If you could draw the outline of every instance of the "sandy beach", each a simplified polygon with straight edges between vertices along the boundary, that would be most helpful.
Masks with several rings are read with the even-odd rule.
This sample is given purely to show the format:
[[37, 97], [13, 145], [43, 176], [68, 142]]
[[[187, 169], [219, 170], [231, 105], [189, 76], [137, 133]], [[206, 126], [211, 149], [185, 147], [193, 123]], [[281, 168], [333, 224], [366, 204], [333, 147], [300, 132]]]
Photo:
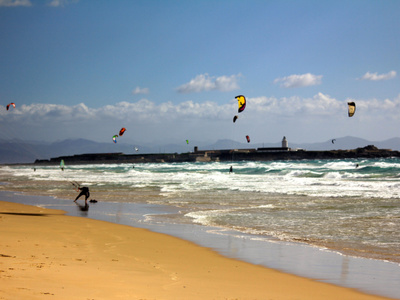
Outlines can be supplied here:
[[177, 238], [143, 229], [80, 217], [65, 216], [63, 211], [0, 201], [0, 299], [170, 299], [389, 299], [382, 297], [364, 294], [358, 291], [284, 273], [222, 256], [211, 250]]

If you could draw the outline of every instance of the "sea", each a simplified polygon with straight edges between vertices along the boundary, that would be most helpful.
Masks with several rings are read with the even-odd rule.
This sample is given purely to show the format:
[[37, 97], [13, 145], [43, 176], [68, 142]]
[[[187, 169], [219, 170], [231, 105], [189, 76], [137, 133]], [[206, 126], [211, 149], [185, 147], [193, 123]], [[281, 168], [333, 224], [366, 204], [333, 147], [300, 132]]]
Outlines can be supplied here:
[[[49, 196], [54, 201], [61, 199], [68, 200], [70, 207], [78, 193], [75, 189], [76, 183], [90, 188], [90, 199], [98, 203], [89, 202], [90, 208], [86, 215], [95, 214], [97, 207], [115, 207], [111, 209], [101, 209], [105, 215], [118, 215], [118, 220], [124, 218], [135, 226], [139, 223], [157, 224], [158, 228], [176, 228], [174, 234], [197, 242], [192, 228], [201, 228], [195, 232], [207, 231], [207, 237], [201, 235], [200, 240], [226, 240], [230, 245], [224, 254], [287, 271], [294, 271], [288, 265], [304, 264], [304, 259], [293, 257], [302, 252], [297, 250], [284, 254], [288, 247], [306, 248], [312, 260], [319, 255], [334, 255], [340, 260], [336, 263], [334, 258], [320, 258], [322, 265], [339, 264], [339, 284], [354, 287], [354, 283], [343, 282], [343, 276], [348, 277], [348, 262], [344, 264], [343, 259], [363, 260], [357, 272], [362, 277], [367, 264], [372, 264], [371, 268], [376, 268], [375, 264], [383, 265], [390, 278], [384, 279], [385, 283], [376, 282], [378, 287], [384, 285], [386, 292], [372, 291], [400, 299], [400, 194], [400, 159], [396, 158], [379, 159], [350, 159], [320, 160], [204, 162], [69, 165], [67, 160], [63, 171], [58, 166], [24, 165], [0, 165], [0, 191], [10, 191], [32, 195]], [[327, 276], [317, 271], [309, 276], [330, 282]], [[370, 291], [371, 283], [364, 279], [360, 280], [366, 282], [367, 287], [355, 287]], [[376, 281], [377, 276], [372, 272], [370, 281]], [[290, 263], [280, 261], [286, 255]], [[81, 198], [76, 203], [83, 205], [85, 199]], [[144, 212], [139, 216], [135, 215], [135, 210]], [[206, 246], [219, 248], [216, 243]], [[38, 205], [50, 206], [46, 201]], [[302, 269], [312, 269], [311, 265]], [[386, 286], [392, 282], [394, 286]]]

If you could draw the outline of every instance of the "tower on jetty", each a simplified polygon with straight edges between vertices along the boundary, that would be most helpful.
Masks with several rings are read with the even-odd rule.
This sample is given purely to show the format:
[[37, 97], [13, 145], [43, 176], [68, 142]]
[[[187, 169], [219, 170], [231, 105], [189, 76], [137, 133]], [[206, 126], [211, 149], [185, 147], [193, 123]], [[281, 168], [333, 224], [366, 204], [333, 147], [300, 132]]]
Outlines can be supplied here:
[[282, 140], [282, 148], [288, 148], [288, 142], [285, 136], [284, 136]]
[[282, 140], [282, 147], [267, 147], [257, 148], [257, 151], [260, 152], [284, 152], [291, 151], [291, 150], [288, 146], [288, 142], [285, 136], [284, 136]]

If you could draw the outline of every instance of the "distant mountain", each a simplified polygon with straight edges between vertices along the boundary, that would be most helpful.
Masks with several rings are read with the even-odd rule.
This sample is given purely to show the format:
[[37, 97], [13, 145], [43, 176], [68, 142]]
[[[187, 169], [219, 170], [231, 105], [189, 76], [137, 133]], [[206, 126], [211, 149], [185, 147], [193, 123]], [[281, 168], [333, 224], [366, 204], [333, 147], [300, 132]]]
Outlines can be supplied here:
[[10, 140], [8, 141], [0, 140], [0, 163], [31, 163], [38, 159], [46, 159], [57, 156], [70, 155], [88, 153], [113, 152], [118, 152], [133, 153], [134, 151], [132, 147], [127, 145], [122, 145], [112, 148], [113, 144], [103, 143], [99, 143], [82, 139], [71, 139], [53, 143], [39, 142], [26, 142], [18, 140]]
[[12, 163], [29, 162], [33, 162], [35, 157], [42, 157], [41, 154], [42, 153], [41, 149], [37, 149], [36, 145], [19, 141], [11, 140], [13, 141], [0, 141], [0, 163]]
[[[49, 143], [37, 141], [23, 141], [22, 140], [0, 140], [0, 164], [15, 163], [32, 163], [37, 159], [48, 159], [55, 157], [89, 153], [112, 153], [119, 152], [127, 154], [154, 153], [181, 153], [193, 151], [194, 146], [198, 146], [199, 150], [212, 150], [235, 149], [257, 148], [264, 147], [281, 147], [281, 141], [274, 143], [241, 143], [227, 139], [219, 140], [212, 144], [195, 141], [189, 143], [156, 145], [152, 144], [134, 145], [119, 143], [101, 143], [83, 139], [71, 139]], [[332, 140], [318, 143], [306, 143], [298, 144], [289, 142], [289, 148], [299, 148], [307, 150], [320, 150], [353, 149], [369, 145], [373, 145], [381, 149], [385, 149], [400, 150], [400, 139], [398, 137], [378, 142], [348, 136], [346, 137], [336, 138], [332, 144]], [[140, 150], [136, 152], [135, 147]]]
[[[165, 145], [133, 145], [122, 143], [101, 143], [83, 139], [66, 139], [68, 140], [59, 141], [51, 143], [31, 141], [27, 142], [19, 140], [0, 140], [0, 164], [15, 163], [32, 163], [37, 159], [48, 159], [54, 157], [76, 155], [74, 154], [97, 153], [119, 153], [129, 154], [152, 153], [165, 153], [186, 152], [193, 151], [193, 147], [188, 145], [177, 145], [173, 144]], [[138, 147], [138, 151], [134, 149]]]

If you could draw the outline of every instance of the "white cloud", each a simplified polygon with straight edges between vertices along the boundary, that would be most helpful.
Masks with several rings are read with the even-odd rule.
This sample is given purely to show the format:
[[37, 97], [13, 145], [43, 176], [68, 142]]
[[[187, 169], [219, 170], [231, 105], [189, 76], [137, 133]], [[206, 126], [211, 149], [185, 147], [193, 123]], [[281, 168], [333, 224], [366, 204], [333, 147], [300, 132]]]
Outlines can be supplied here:
[[188, 83], [184, 84], [177, 88], [178, 93], [194, 93], [206, 91], [219, 91], [226, 92], [235, 90], [239, 89], [238, 80], [241, 74], [234, 75], [228, 76], [212, 77], [206, 73], [198, 75]]
[[42, 104], [38, 104], [22, 105], [14, 110], [12, 116], [10, 113], [10, 117], [25, 123], [30, 121], [41, 122], [53, 121], [58, 122], [73, 122], [90, 118], [96, 115], [96, 110], [88, 108], [85, 104], [81, 103], [77, 105], [71, 106], [55, 104]]
[[249, 107], [254, 107], [260, 114], [272, 114], [278, 116], [294, 116], [296, 115], [301, 116], [308, 115], [321, 116], [332, 115], [339, 112], [345, 107], [343, 100], [338, 100], [322, 93], [319, 93], [311, 98], [303, 98], [296, 96], [279, 98], [281, 99], [264, 97], [253, 98], [249, 100]]
[[133, 96], [134, 95], [141, 94], [147, 94], [149, 93], [149, 89], [147, 88], [142, 88], [138, 86], [132, 91]]
[[286, 88], [294, 88], [310, 86], [317, 85], [321, 84], [322, 75], [314, 75], [310, 73], [305, 73], [307, 74], [296, 75], [296, 74], [281, 78], [278, 78], [274, 80], [274, 84], [281, 83], [280, 86]]
[[10, 7], [25, 6], [25, 7], [32, 6], [32, 2], [31, 4], [30, 0], [0, 0], [0, 7], [2, 6], [6, 7]]
[[136, 102], [120, 102], [113, 105], [108, 105], [98, 108], [91, 108], [82, 103], [72, 106], [53, 104], [38, 104], [22, 105], [8, 112], [4, 109], [0, 110], [0, 115], [6, 120], [11, 120], [24, 122], [35, 121], [45, 122], [49, 121], [56, 122], [98, 121], [106, 118], [110, 118], [116, 120], [126, 120], [132, 119], [147, 123], [152, 122], [159, 122], [167, 119], [180, 121], [179, 120], [195, 118], [216, 118], [218, 114], [228, 111], [227, 104], [220, 106], [217, 103], [208, 101], [203, 103], [196, 103], [192, 101], [187, 101], [176, 104], [169, 102], [165, 102], [158, 104], [146, 99], [143, 99]]
[[171, 102], [165, 102], [158, 104], [146, 99], [143, 99], [135, 103], [127, 102], [121, 102], [114, 105], [108, 105], [99, 109], [93, 110], [93, 115], [100, 116], [100, 120], [105, 115], [111, 116], [112, 114], [113, 118], [123, 120], [133, 118], [141, 122], [149, 123], [154, 122], [158, 123], [167, 120], [181, 121], [195, 118], [196, 119], [200, 119], [202, 118], [207, 119], [214, 118], [226, 109], [226, 106], [218, 106], [218, 104], [213, 102], [195, 103], [192, 101], [186, 101], [178, 104], [174, 104]]
[[[246, 110], [239, 115], [239, 120], [233, 125], [232, 118], [237, 112], [237, 102], [235, 98], [229, 103], [219, 104], [211, 101], [203, 102], [184, 101], [180, 103], [166, 102], [158, 103], [145, 99], [134, 102], [121, 102], [97, 108], [91, 108], [82, 103], [73, 106], [53, 104], [34, 104], [18, 106], [12, 110], [0, 109], [0, 139], [15, 138], [34, 140], [60, 140], [68, 138], [84, 138], [100, 141], [111, 141], [111, 136], [123, 126], [131, 133], [125, 136], [137, 141], [161, 141], [188, 138], [201, 140], [240, 139], [249, 134], [253, 140], [272, 141], [281, 139], [283, 135], [299, 141], [322, 141], [329, 136], [352, 135], [370, 137], [369, 140], [380, 139], [380, 133], [385, 132], [387, 137], [398, 136], [397, 131], [398, 116], [400, 112], [400, 95], [392, 99], [336, 99], [320, 92], [312, 97], [304, 98], [296, 96], [279, 98], [271, 97], [248, 97]], [[357, 111], [353, 118], [347, 117], [347, 101], [356, 101]], [[349, 124], [353, 125], [349, 133]], [[374, 124], [380, 124], [375, 129]]]
[[[148, 123], [168, 120], [181, 121], [185, 119], [217, 119], [230, 120], [237, 111], [237, 102], [234, 98], [230, 103], [219, 104], [211, 101], [198, 103], [191, 101], [185, 101], [177, 104], [170, 102], [156, 103], [147, 99], [142, 99], [136, 102], [122, 102], [97, 108], [91, 108], [82, 103], [73, 106], [54, 104], [34, 104], [17, 106], [14, 110], [6, 111], [3, 107], [0, 111], [1, 120], [5, 122], [15, 120], [27, 122], [31, 120], [43, 122], [47, 121], [58, 122], [69, 121], [73, 122], [81, 120], [91, 122], [110, 118], [114, 120], [137, 120]], [[339, 100], [323, 93], [319, 93], [312, 97], [306, 98], [295, 96], [278, 98], [265, 96], [252, 98], [247, 98], [247, 108], [240, 116], [246, 115], [250, 118], [257, 115], [296, 116], [308, 115], [319, 116], [334, 115], [338, 113], [347, 112], [347, 101], [356, 101], [357, 107], [363, 108], [365, 114], [375, 114], [377, 110], [382, 114], [391, 114], [398, 115], [400, 111], [400, 96], [393, 99], [344, 99]]]
[[385, 74], [372, 73], [368, 72], [361, 77], [360, 80], [369, 80], [374, 81], [387, 80], [395, 78], [397, 74], [396, 71], [393, 70]]

